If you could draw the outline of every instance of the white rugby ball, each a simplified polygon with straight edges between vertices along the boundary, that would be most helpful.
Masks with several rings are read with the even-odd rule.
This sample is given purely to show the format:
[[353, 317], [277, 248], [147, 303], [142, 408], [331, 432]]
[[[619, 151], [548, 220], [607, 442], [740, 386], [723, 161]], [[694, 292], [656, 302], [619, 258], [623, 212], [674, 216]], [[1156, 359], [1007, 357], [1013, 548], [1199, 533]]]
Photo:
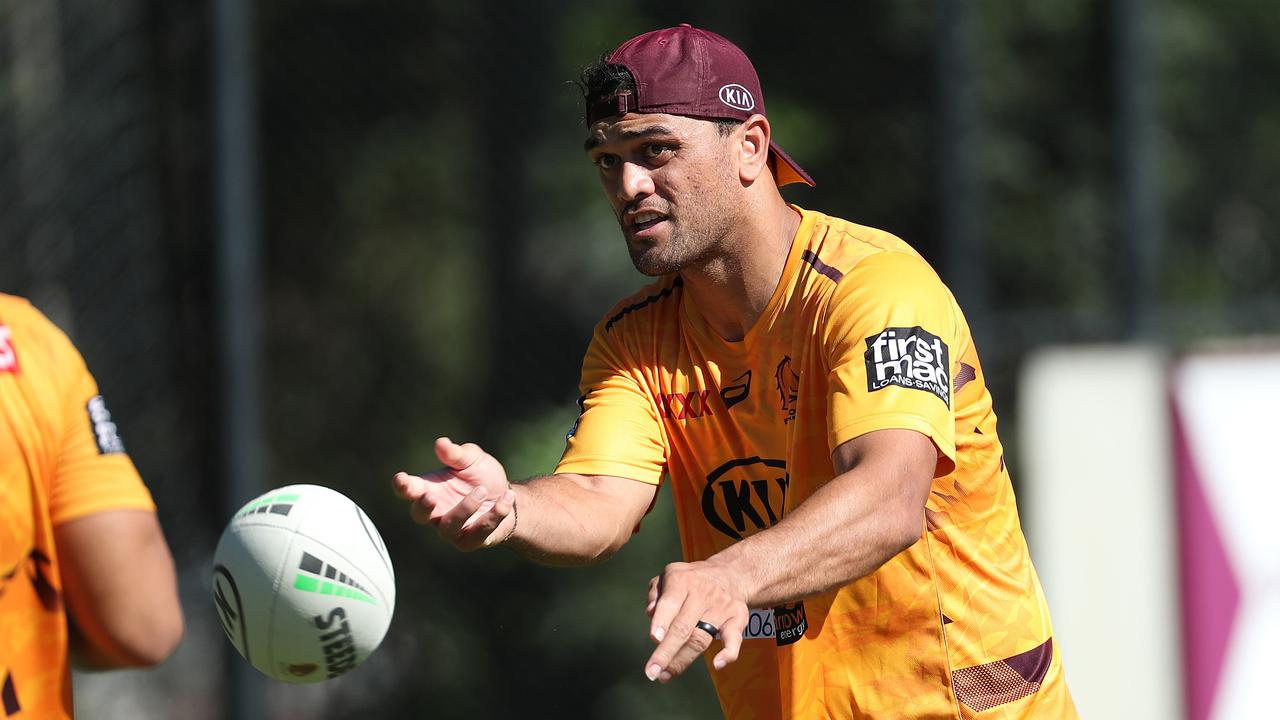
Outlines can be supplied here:
[[287, 683], [315, 683], [342, 675], [363, 662], [378, 646], [389, 628], [394, 608], [395, 586], [392, 564], [383, 541], [367, 515], [345, 495], [325, 487], [304, 484], [281, 487], [264, 494], [244, 505], [226, 527], [215, 551], [212, 584], [215, 608], [225, 633], [238, 652], [263, 674]]

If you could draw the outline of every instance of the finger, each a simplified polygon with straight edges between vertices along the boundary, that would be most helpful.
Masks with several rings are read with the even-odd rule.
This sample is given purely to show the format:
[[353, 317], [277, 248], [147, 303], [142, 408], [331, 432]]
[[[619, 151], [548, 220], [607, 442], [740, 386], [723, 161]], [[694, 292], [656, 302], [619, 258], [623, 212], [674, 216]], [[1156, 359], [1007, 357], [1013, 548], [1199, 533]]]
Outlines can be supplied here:
[[459, 534], [475, 534], [481, 532], [492, 532], [505, 516], [500, 516], [495, 519], [494, 515], [498, 504], [507, 493], [497, 499], [489, 498], [484, 499], [470, 517], [465, 520], [459, 529]]
[[663, 574], [657, 578], [656, 591], [656, 601], [651, 615], [650, 636], [655, 643], [660, 643], [668, 633], [670, 623], [676, 616], [685, 601], [687, 594], [687, 588], [677, 579], [672, 583], [671, 570], [664, 570]]
[[446, 512], [457, 504], [461, 495], [442, 482], [432, 479], [437, 473], [430, 473], [418, 478], [419, 482], [413, 490], [418, 495], [411, 499], [410, 511], [411, 517], [414, 521], [420, 524], [436, 523]]
[[747, 615], [743, 614], [741, 620], [736, 613], [718, 624], [712, 623], [716, 630], [714, 634], [695, 624], [695, 628], [684, 646], [680, 648], [665, 670], [659, 674], [659, 681], [665, 683], [684, 672], [702, 655], [708, 652], [718, 640], [723, 642], [725, 648], [713, 658], [714, 668], [720, 669], [737, 658], [742, 639], [742, 633], [745, 628]]
[[495, 500], [485, 500], [477, 511], [463, 526], [463, 531], [488, 534], [494, 531], [510, 513], [514, 504], [515, 494], [513, 490], [509, 489]]
[[404, 472], [397, 473], [393, 480], [393, 487], [401, 498], [414, 501], [426, 493], [434, 493], [436, 488], [456, 477], [452, 468], [442, 468], [437, 470], [417, 475]]
[[649, 582], [647, 602], [645, 610], [647, 616], [652, 619], [656, 606], [658, 595], [659, 577], [654, 577]]
[[402, 471], [397, 473], [393, 479], [393, 488], [399, 498], [407, 500], [416, 500], [422, 493], [422, 487], [426, 481], [421, 478]]
[[410, 509], [411, 518], [415, 523], [422, 524], [431, 524], [436, 521], [437, 511], [437, 507], [432, 496], [425, 492], [411, 502]]
[[438, 458], [444, 465], [457, 471], [465, 470], [480, 460], [484, 454], [483, 450], [477, 445], [473, 443], [467, 443], [459, 446], [447, 437], [440, 437], [435, 444], [435, 450]]
[[487, 491], [481, 487], [477, 487], [451, 508], [444, 512], [438, 519], [438, 529], [441, 535], [452, 542], [457, 539], [460, 530], [466, 521], [474, 515], [486, 499]]
[[714, 641], [710, 637], [706, 632], [700, 629], [695, 629], [686, 644], [679, 649], [663, 671], [659, 673], [658, 681], [664, 684], [679, 676], [703, 654], [708, 651]]
[[712, 664], [715, 669], [719, 670], [738, 659], [743, 640], [743, 636], [749, 616], [749, 612], [744, 612], [727, 619], [720, 628], [720, 638], [723, 642], [724, 647], [713, 657]]
[[696, 628], [696, 624], [705, 610], [700, 603], [686, 602], [678, 614], [671, 622], [664, 639], [653, 652], [647, 665], [647, 676], [656, 669], [657, 679], [665, 683], [682, 672], [695, 659], [709, 648], [712, 641], [711, 637], [707, 632]]
[[509, 489], [496, 500], [484, 500], [478, 509], [463, 525], [459, 532], [457, 544], [459, 548], [468, 551], [491, 546], [504, 542], [512, 531], [508, 528], [504, 528], [503, 524], [511, 513], [515, 499], [515, 492]]

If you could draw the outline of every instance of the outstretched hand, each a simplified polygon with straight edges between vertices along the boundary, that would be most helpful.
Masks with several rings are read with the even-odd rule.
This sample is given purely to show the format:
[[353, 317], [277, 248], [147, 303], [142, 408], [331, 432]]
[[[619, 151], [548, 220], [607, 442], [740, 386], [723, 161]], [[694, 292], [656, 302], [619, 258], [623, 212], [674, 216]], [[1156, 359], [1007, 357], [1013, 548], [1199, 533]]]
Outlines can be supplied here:
[[410, 513], [415, 522], [434, 525], [443, 539], [464, 551], [494, 546], [506, 540], [514, 531], [515, 520], [514, 513], [515, 493], [500, 462], [472, 442], [460, 445], [443, 436], [435, 441], [435, 453], [444, 467], [420, 476], [399, 472], [392, 483], [398, 496], [410, 502]]

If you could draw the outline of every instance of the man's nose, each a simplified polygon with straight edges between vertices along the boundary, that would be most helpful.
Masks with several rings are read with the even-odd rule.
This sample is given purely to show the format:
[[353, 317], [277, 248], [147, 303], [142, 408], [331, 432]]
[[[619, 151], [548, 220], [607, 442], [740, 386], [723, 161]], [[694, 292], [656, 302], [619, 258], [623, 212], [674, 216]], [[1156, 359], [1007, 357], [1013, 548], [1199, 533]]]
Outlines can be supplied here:
[[654, 190], [653, 180], [649, 170], [636, 163], [624, 162], [622, 166], [619, 193], [620, 198], [625, 202], [630, 202], [638, 198], [652, 194]]

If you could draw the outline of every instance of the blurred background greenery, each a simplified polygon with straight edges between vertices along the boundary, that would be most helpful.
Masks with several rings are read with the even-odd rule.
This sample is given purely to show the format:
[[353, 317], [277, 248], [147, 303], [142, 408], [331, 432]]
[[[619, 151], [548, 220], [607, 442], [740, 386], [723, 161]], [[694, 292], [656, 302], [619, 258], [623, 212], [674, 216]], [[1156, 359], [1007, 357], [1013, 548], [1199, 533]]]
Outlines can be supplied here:
[[[219, 185], [230, 148], [217, 120], [226, 103], [215, 82], [227, 61], [217, 0], [5, 0], [0, 3], [0, 290], [29, 296], [74, 337], [101, 383], [133, 456], [154, 492], [179, 563], [190, 630], [179, 654], [156, 672], [80, 677], [77, 697], [83, 717], [235, 717], [241, 694], [266, 717], [498, 717], [703, 718], [718, 712], [704, 669], [663, 688], [644, 681], [646, 581], [680, 552], [666, 495], [632, 544], [598, 568], [541, 569], [504, 551], [461, 556], [413, 524], [389, 490], [393, 472], [434, 467], [431, 442], [438, 434], [482, 443], [518, 478], [552, 470], [574, 416], [578, 368], [593, 324], [615, 300], [640, 285], [582, 150], [582, 111], [574, 80], [582, 65], [637, 33], [686, 21], [730, 37], [756, 61], [777, 139], [818, 181], [817, 188], [787, 187], [789, 201], [897, 233], [919, 248], [958, 293], [980, 342], [1017, 481], [1017, 439], [1011, 435], [1017, 368], [1028, 351], [1047, 343], [1144, 339], [1176, 347], [1203, 337], [1275, 333], [1280, 324], [1280, 44], [1280, 6], [1261, 0], [1128, 0], [777, 2], [464, 2], [405, 0], [264, 0], [248, 7], [247, 60], [250, 192], [257, 209], [230, 226]], [[376, 520], [397, 565], [399, 602], [385, 646], [360, 671], [317, 687], [238, 685], [207, 596], [208, 561], [234, 498], [239, 467], [227, 437], [248, 426], [262, 453], [249, 484], [317, 483], [343, 490]], [[236, 327], [248, 327], [261, 426], [228, 401], [227, 344]], [[237, 228], [249, 227], [248, 316], [228, 308], [218, 251]]]

